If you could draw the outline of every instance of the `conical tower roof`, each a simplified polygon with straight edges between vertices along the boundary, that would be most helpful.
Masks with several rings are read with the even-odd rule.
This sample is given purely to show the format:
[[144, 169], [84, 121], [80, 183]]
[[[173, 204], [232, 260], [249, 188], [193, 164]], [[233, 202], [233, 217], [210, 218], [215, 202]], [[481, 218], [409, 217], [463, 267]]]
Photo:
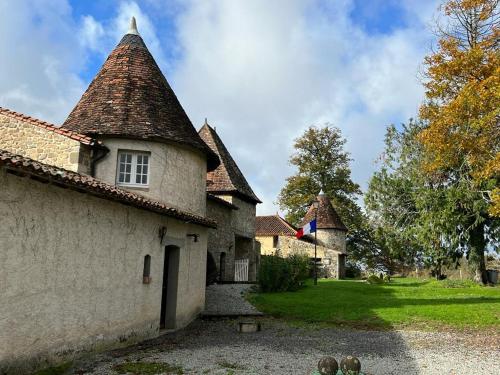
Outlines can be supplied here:
[[204, 142], [212, 149], [219, 158], [221, 163], [216, 169], [208, 173], [207, 178], [207, 191], [214, 194], [230, 194], [238, 196], [243, 199], [255, 203], [262, 203], [251, 188], [229, 152], [216, 132], [206, 121], [198, 133]]
[[154, 59], [146, 46], [135, 25], [135, 19], [132, 19], [131, 28], [108, 57], [104, 64], [64, 123], [62, 127], [87, 135], [96, 136], [121, 137], [135, 139], [154, 140], [162, 142], [180, 144], [194, 148], [207, 155], [209, 171], [215, 169], [219, 163], [217, 156], [202, 141]]
[[[317, 229], [336, 229], [346, 231], [348, 230], [344, 224], [335, 210], [329, 198], [321, 191], [317, 198], [318, 203], [317, 214], [317, 221], [316, 225]], [[301, 225], [302, 226], [315, 219], [315, 209], [312, 203], [305, 216]]]

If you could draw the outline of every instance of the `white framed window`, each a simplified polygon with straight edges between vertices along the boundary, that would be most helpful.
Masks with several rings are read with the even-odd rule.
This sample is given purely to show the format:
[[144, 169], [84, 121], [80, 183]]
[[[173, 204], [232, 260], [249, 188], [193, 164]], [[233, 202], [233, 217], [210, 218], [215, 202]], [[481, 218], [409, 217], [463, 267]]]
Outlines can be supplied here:
[[118, 151], [117, 180], [118, 185], [137, 186], [146, 187], [149, 183], [149, 175], [150, 153], [131, 151]]

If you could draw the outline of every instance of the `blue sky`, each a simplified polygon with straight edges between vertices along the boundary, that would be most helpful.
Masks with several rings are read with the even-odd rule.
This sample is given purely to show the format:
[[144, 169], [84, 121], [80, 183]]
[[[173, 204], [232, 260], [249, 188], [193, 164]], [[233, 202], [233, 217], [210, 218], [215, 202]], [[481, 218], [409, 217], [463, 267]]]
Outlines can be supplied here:
[[195, 127], [200, 127], [205, 116], [217, 130], [263, 203], [257, 211], [262, 214], [275, 212], [278, 208], [274, 203], [286, 177], [294, 172], [287, 161], [292, 151], [293, 142], [309, 125], [329, 123], [339, 127], [347, 140], [346, 148], [352, 154], [352, 178], [364, 188], [376, 167], [374, 162], [382, 150], [385, 127], [391, 123], [399, 124], [416, 115], [424, 91], [418, 77], [423, 58], [430, 50], [433, 40], [429, 27], [438, 5], [438, 0], [251, 0], [112, 0], [106, 1], [32, 0], [0, 0], [0, 14], [8, 14], [0, 26], [0, 105], [56, 123], [62, 123], [110, 52], [125, 32], [131, 15], [137, 18], [139, 31], [179, 98]]

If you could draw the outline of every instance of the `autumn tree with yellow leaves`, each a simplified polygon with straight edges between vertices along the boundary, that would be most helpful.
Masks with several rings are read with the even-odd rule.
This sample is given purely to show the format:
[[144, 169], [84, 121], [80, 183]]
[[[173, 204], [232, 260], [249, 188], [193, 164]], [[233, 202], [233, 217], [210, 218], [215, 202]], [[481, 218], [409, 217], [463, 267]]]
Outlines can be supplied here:
[[424, 59], [425, 72], [424, 81], [426, 97], [420, 108], [418, 119], [400, 127], [388, 127], [385, 154], [380, 170], [373, 174], [365, 200], [371, 226], [410, 248], [396, 253], [410, 259], [404, 259], [405, 263], [420, 262], [426, 265], [440, 278], [443, 266], [455, 265], [464, 254], [477, 282], [487, 283], [485, 252], [500, 248], [500, 13], [500, 0], [446, 0], [440, 8], [443, 18], [437, 22], [438, 44], [436, 50]]
[[443, 170], [454, 169], [471, 178], [473, 188], [482, 190], [490, 204], [490, 213], [500, 218], [500, 189], [498, 185], [500, 170], [500, 15], [499, 0], [450, 0], [442, 6], [446, 19], [446, 23], [436, 25], [440, 38], [437, 51], [425, 58], [426, 74], [426, 100], [420, 109], [420, 118], [428, 123], [420, 138], [428, 154], [428, 159], [423, 167], [430, 173], [439, 172]]

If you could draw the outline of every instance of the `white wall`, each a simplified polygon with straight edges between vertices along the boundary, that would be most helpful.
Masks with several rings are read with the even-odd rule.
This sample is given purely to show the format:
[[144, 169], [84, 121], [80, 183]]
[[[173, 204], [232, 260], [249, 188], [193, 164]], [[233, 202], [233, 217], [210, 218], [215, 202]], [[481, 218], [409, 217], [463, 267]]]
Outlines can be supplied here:
[[[181, 246], [176, 326], [180, 327], [190, 322], [204, 307], [207, 230], [201, 226], [190, 225], [153, 213], [66, 189], [11, 175], [0, 168], [0, 373], [13, 364], [29, 365], [68, 357], [83, 350], [94, 350], [137, 341], [158, 335], [159, 329], [164, 246], [170, 244]], [[151, 255], [151, 284], [142, 284], [143, 260], [146, 254]], [[161, 244], [158, 234], [160, 226], [166, 226], [167, 232], [164, 240]], [[188, 232], [200, 234], [198, 243], [185, 236]]]
[[104, 138], [102, 142], [110, 151], [96, 166], [96, 177], [112, 184], [116, 184], [116, 172], [118, 156], [118, 150], [126, 150], [145, 151], [151, 153], [150, 172], [149, 188], [140, 188], [124, 187], [127, 189], [150, 198], [199, 215], [204, 216], [206, 211], [206, 158], [195, 151], [175, 145], [156, 142], [113, 138], [108, 139]]

